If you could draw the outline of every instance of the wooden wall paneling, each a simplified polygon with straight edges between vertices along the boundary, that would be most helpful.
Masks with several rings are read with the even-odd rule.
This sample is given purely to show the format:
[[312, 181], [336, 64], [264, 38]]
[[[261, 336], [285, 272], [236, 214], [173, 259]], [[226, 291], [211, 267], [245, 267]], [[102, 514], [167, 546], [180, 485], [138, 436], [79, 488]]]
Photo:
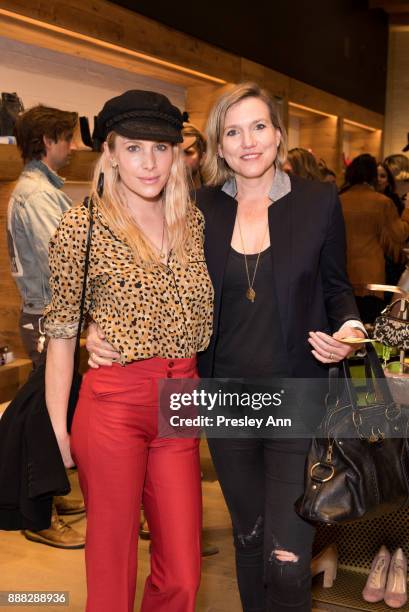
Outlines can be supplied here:
[[81, 0], [50, 0], [46, 3], [41, 0], [2, 0], [2, 9], [69, 30], [131, 50], [207, 75], [212, 75], [226, 81], [237, 82], [240, 77], [240, 58], [231, 53], [222, 50], [195, 38], [172, 29], [144, 16], [135, 13], [104, 0], [95, 0], [85, 3]]
[[21, 301], [19, 292], [11, 275], [8, 255], [6, 230], [7, 226], [7, 210], [9, 198], [14, 186], [14, 182], [0, 182], [0, 291], [0, 345], [7, 344], [17, 357], [26, 357], [25, 351], [21, 342], [18, 330], [18, 323]]
[[20, 154], [16, 146], [5, 144], [0, 144], [0, 182], [9, 181], [15, 181], [21, 172], [23, 166]]
[[290, 79], [289, 96], [290, 101], [322, 112], [343, 117], [347, 117], [354, 121], [368, 126], [372, 128], [383, 129], [384, 116], [329, 93], [323, 91], [294, 79]]
[[[83, 181], [89, 181], [92, 177], [94, 165], [100, 154], [89, 150], [73, 150], [70, 157], [70, 163], [62, 169], [59, 174], [68, 180]], [[17, 148], [15, 145], [0, 144], [0, 183], [6, 181], [15, 181], [20, 174], [23, 168], [23, 164]]]
[[[218, 79], [225, 82], [236, 83], [244, 79], [261, 80], [262, 84], [276, 95], [327, 113], [347, 117], [378, 129], [383, 129], [383, 116], [301, 82], [172, 29], [150, 19], [114, 5], [104, 0], [91, 0], [88, 4], [78, 0], [49, 0], [46, 4], [41, 0], [3, 0], [0, 12], [0, 24], [4, 35], [43, 46], [51, 45], [54, 50], [75, 54], [115, 66], [146, 74], [184, 85], [193, 84], [195, 80]], [[27, 17], [38, 22], [28, 24], [20, 21]], [[138, 58], [129, 56], [129, 52], [139, 54]], [[54, 27], [53, 31], [45, 30]]]
[[310, 148], [317, 159], [321, 158], [325, 161], [329, 168], [334, 169], [337, 165], [337, 118], [320, 115], [314, 115], [312, 113], [310, 117], [306, 117], [301, 121], [300, 134], [300, 146], [308, 149]]
[[189, 121], [202, 131], [204, 131], [209, 111], [212, 105], [217, 97], [223, 89], [223, 87], [208, 83], [201, 83], [199, 84], [191, 85], [186, 88], [186, 110], [189, 115]]
[[91, 181], [93, 174], [94, 166], [100, 155], [100, 153], [91, 151], [80, 150], [76, 151], [74, 150], [71, 154], [69, 164], [60, 170], [59, 172], [66, 180], [79, 181]]
[[352, 159], [358, 155], [365, 153], [369, 153], [374, 156], [375, 156], [378, 161], [381, 157], [382, 134], [382, 130], [370, 130], [349, 122], [350, 121], [344, 118], [343, 123], [344, 142], [348, 142], [344, 150], [347, 152], [348, 158]]

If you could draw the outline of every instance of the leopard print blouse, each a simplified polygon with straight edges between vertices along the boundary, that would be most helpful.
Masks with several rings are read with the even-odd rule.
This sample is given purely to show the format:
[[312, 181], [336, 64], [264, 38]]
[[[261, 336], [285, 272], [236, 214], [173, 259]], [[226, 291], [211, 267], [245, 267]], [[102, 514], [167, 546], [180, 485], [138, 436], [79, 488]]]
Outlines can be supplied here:
[[[212, 331], [213, 313], [213, 289], [204, 258], [204, 221], [202, 213], [193, 205], [188, 214], [188, 221], [192, 238], [188, 264], [184, 267], [170, 254], [168, 264], [138, 264], [125, 240], [114, 234], [100, 212], [94, 207], [93, 211], [94, 219], [85, 307], [85, 311], [102, 329], [107, 340], [121, 356], [120, 361], [122, 365], [135, 360], [146, 359], [157, 356], [164, 358], [188, 358], [207, 348]], [[49, 259], [51, 274], [50, 283], [53, 298], [44, 313], [44, 327], [48, 336], [56, 338], [71, 338], [77, 334], [89, 218], [86, 206], [73, 207], [64, 214], [56, 233], [50, 242]]]

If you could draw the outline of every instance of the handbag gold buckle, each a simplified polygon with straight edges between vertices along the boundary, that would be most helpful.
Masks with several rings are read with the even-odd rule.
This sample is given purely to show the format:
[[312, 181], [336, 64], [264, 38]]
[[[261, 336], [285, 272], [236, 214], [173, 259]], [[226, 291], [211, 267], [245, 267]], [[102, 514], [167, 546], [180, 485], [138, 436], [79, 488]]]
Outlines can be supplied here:
[[371, 434], [367, 440], [371, 443], [378, 443], [382, 442], [385, 438], [385, 434], [377, 427], [377, 433], [375, 433], [374, 428], [374, 427], [372, 427]]
[[[310, 476], [312, 480], [316, 482], [323, 483], [327, 482], [331, 480], [335, 474], [335, 470], [333, 466], [327, 463], [316, 462], [311, 468], [310, 471]], [[319, 467], [323, 467], [330, 470], [330, 474], [326, 477], [324, 478], [314, 475], [314, 471]]]

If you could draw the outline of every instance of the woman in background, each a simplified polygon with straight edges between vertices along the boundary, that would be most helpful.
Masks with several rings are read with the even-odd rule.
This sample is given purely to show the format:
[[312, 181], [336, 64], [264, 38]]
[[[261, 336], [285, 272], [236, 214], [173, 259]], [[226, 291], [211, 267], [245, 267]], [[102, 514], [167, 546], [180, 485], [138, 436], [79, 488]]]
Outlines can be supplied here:
[[305, 179], [322, 181], [322, 177], [319, 166], [313, 154], [306, 149], [297, 147], [288, 151], [288, 155], [285, 167], [286, 171], [290, 172], [295, 175]]

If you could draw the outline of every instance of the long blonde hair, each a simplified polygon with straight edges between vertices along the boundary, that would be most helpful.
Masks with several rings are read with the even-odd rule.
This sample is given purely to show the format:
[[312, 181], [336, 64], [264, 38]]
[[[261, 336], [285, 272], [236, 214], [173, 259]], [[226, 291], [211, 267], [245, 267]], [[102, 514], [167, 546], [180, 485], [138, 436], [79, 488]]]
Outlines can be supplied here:
[[228, 165], [225, 160], [218, 155], [218, 147], [221, 143], [221, 139], [226, 115], [230, 107], [246, 98], [254, 97], [260, 99], [267, 105], [273, 126], [280, 131], [281, 135], [280, 143], [277, 152], [276, 165], [281, 168], [287, 157], [287, 137], [285, 128], [275, 103], [267, 91], [261, 88], [257, 83], [251, 82], [246, 82], [228, 88], [218, 99], [211, 110], [208, 119], [206, 128], [207, 144], [207, 151], [202, 170], [206, 184], [216, 186], [222, 184], [228, 179], [234, 176], [234, 172]]
[[[118, 186], [121, 180], [118, 168], [113, 167], [106, 153], [102, 153], [95, 167], [92, 184], [91, 197], [111, 229], [122, 236], [130, 246], [138, 263], [160, 263], [159, 254], [137, 224], [121, 196]], [[164, 210], [169, 246], [180, 263], [185, 264], [190, 244], [191, 234], [187, 219], [189, 209], [192, 205], [189, 194], [188, 181], [184, 160], [178, 145], [176, 143], [173, 147], [173, 160], [168, 180], [163, 193]], [[107, 137], [107, 143], [109, 150], [113, 152], [117, 134], [111, 131]], [[98, 182], [101, 171], [104, 175], [104, 187], [102, 196], [98, 196]]]

